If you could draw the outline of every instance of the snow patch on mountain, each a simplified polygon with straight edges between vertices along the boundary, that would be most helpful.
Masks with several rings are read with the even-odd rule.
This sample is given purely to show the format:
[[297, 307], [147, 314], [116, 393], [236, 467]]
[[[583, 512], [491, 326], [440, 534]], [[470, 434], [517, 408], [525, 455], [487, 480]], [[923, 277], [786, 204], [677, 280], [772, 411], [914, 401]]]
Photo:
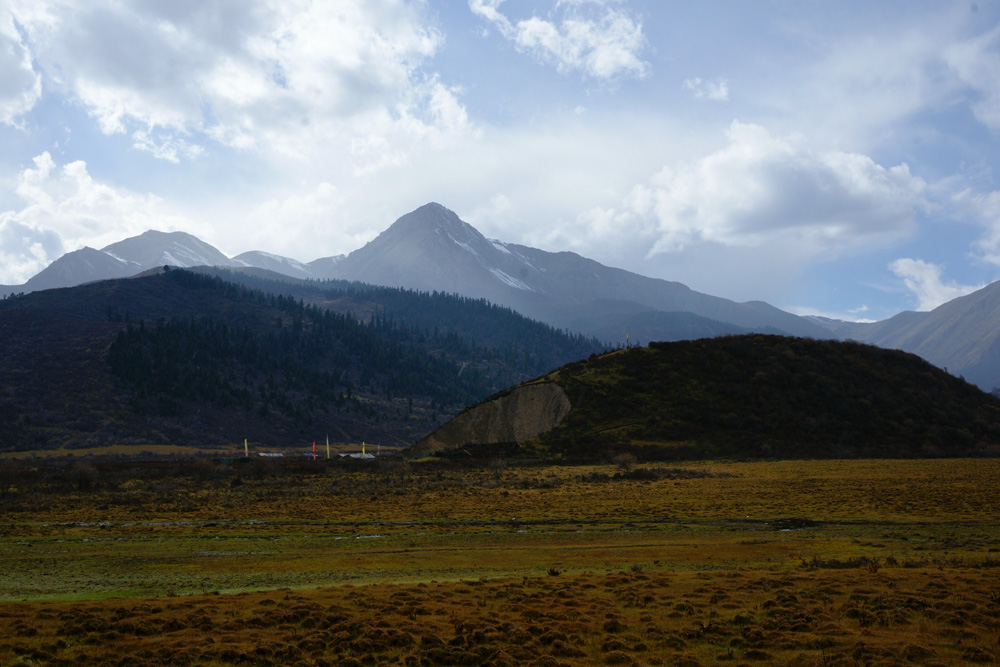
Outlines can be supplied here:
[[498, 240], [494, 239], [488, 239], [492, 246], [501, 252], [508, 255], [513, 255], [513, 253], [508, 249], [504, 243]]
[[258, 268], [293, 277], [307, 279], [324, 277], [316, 273], [311, 266], [290, 258], [262, 251], [250, 251], [232, 258], [233, 263], [238, 266], [252, 268]]
[[482, 261], [482, 258], [479, 252], [475, 249], [471, 243], [459, 241], [451, 233], [442, 229], [437, 231], [453, 243], [468, 252]]
[[528, 291], [537, 292], [538, 290], [524, 282], [515, 278], [496, 268], [489, 268], [490, 272], [499, 279], [506, 284], [517, 289]]
[[124, 264], [132, 264], [133, 262], [118, 256], [112, 252], [105, 250], [99, 251], [110, 257]]

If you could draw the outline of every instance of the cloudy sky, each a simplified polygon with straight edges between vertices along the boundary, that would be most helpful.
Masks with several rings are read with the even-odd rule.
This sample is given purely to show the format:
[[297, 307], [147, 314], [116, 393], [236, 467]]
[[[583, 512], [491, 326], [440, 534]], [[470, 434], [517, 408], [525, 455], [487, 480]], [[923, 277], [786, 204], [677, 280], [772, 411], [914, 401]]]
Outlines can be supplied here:
[[489, 237], [555, 251], [569, 249], [604, 263], [738, 300], [760, 299], [795, 312], [879, 320], [906, 309], [927, 309], [1000, 278], [1000, 65], [1000, 2], [762, 0], [758, 2], [695, 0], [145, 0], [1, 0], [0, 5], [0, 283], [19, 284], [65, 252], [87, 245], [97, 248], [151, 228], [191, 232], [230, 255], [257, 248], [307, 261], [357, 249], [403, 214], [431, 200], [446, 205]]

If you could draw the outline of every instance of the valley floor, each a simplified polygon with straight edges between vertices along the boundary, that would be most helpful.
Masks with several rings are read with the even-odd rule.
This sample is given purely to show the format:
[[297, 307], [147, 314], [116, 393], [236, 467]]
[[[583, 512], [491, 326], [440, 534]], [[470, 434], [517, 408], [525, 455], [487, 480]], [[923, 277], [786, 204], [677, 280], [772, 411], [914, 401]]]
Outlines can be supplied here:
[[0, 664], [322, 665], [327, 664], [659, 665], [760, 664], [996, 664], [1000, 657], [1000, 460], [804, 461], [589, 467], [519, 467], [496, 463], [475, 469], [385, 461], [369, 466], [260, 462], [237, 466], [200, 462], [134, 469], [79, 462], [60, 470], [0, 469]]

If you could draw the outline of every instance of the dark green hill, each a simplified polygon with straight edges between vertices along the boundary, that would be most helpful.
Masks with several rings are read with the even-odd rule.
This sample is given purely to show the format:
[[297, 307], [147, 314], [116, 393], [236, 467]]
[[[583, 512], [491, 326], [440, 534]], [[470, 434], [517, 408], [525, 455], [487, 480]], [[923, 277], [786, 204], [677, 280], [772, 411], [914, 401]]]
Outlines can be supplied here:
[[267, 281], [257, 278], [259, 289], [184, 270], [171, 270], [158, 274], [39, 292], [0, 301], [0, 338], [4, 361], [0, 368], [0, 451], [129, 444], [215, 445], [249, 440], [272, 447], [300, 446], [329, 434], [332, 440], [408, 444], [465, 405], [519, 381], [595, 351], [597, 342], [569, 336], [482, 301], [350, 285], [316, 284], [301, 286], [311, 300], [266, 291]]
[[[873, 457], [962, 456], [1000, 453], [1000, 400], [912, 355], [861, 344], [760, 335], [750, 335], [654, 344], [647, 347], [622, 350], [567, 365], [550, 374], [480, 403], [417, 445], [416, 450], [449, 449], [490, 442], [485, 431], [470, 426], [489, 423], [502, 412], [507, 423], [517, 424], [520, 416], [508, 406], [545, 403], [564, 416], [547, 426], [537, 413], [526, 419], [541, 434], [525, 439], [524, 447], [563, 457], [592, 458], [611, 452], [631, 452], [642, 458], [781, 457]], [[562, 408], [551, 387], [543, 397], [537, 386], [558, 385], [568, 402]], [[528, 402], [525, 386], [541, 399]]]

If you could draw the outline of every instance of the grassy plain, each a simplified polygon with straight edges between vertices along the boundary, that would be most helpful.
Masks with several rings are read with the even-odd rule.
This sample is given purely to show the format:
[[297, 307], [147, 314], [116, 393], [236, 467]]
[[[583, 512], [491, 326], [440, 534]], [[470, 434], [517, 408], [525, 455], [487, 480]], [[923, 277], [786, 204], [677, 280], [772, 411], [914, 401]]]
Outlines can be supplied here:
[[646, 465], [628, 471], [615, 466], [505, 466], [499, 463], [473, 468], [393, 462], [348, 466], [300, 461], [219, 465], [208, 461], [134, 468], [77, 462], [57, 469], [7, 461], [0, 479], [0, 664], [346, 665], [363, 664], [440, 665], [992, 664], [1000, 660], [1000, 459], [731, 462]]

